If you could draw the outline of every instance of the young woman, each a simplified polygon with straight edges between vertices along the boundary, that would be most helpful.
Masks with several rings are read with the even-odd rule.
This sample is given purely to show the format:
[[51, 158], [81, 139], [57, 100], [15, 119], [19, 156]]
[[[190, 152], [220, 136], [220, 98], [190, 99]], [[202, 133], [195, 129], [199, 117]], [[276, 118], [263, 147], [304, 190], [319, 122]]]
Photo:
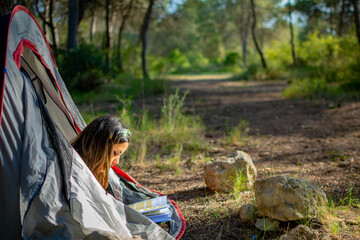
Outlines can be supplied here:
[[120, 155], [124, 153], [128, 147], [131, 134], [128, 128], [115, 117], [111, 116], [101, 116], [92, 121], [71, 143], [74, 148], [82, 158], [102, 187], [106, 189], [108, 185], [109, 173], [110, 167], [119, 163]]

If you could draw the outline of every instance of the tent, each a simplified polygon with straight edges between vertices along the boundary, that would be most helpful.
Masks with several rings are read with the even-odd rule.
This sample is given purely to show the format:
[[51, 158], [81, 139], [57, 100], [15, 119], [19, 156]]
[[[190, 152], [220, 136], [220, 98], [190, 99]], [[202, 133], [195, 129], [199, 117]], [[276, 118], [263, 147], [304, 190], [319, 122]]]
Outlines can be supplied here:
[[[166, 230], [126, 205], [162, 194], [145, 188], [124, 172], [116, 167], [110, 170], [109, 182], [114, 193], [114, 197], [107, 193], [96, 180], [79, 155], [73, 149], [69, 143], [86, 125], [71, 97], [59, 73], [51, 50], [38, 24], [28, 10], [21, 6], [16, 6], [11, 15], [0, 17], [0, 62], [3, 72], [0, 81], [0, 214], [0, 239], [84, 239], [95, 233], [99, 236], [117, 236], [128, 238], [136, 235], [146, 239], [178, 239], [183, 235], [185, 228], [185, 221], [175, 202], [168, 199], [171, 211], [171, 219]], [[100, 239], [112, 239], [104, 237]]]

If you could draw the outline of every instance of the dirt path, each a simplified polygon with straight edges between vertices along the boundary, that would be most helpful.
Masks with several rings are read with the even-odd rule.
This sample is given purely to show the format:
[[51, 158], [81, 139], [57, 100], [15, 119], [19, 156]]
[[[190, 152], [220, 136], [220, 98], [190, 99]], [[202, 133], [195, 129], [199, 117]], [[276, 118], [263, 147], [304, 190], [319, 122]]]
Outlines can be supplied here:
[[[188, 96], [185, 103], [187, 111], [200, 116], [208, 128], [207, 135], [215, 150], [209, 153], [210, 157], [226, 156], [236, 149], [243, 150], [251, 156], [258, 171], [258, 179], [282, 174], [310, 179], [318, 184], [328, 195], [343, 197], [346, 191], [351, 187], [359, 195], [353, 196], [359, 199], [360, 185], [360, 102], [325, 102], [285, 100], [280, 93], [287, 85], [286, 81], [272, 82], [251, 82], [220, 80], [209, 80], [173, 81], [173, 88], [178, 88], [184, 91], [188, 90]], [[183, 239], [250, 239], [258, 233], [254, 228], [242, 226], [238, 220], [235, 213], [221, 211], [222, 206], [226, 208], [237, 206], [229, 200], [229, 195], [223, 194], [216, 194], [207, 190], [202, 178], [202, 166], [189, 168], [184, 167], [182, 173], [177, 175], [172, 172], [165, 171], [155, 168], [133, 169], [129, 172], [144, 185], [163, 192], [171, 196], [178, 203], [184, 214], [187, 221], [188, 227]], [[223, 146], [219, 144], [224, 135], [224, 131], [238, 125], [241, 120], [249, 121], [250, 132], [245, 144], [229, 146]], [[350, 230], [338, 235], [344, 239], [355, 239], [352, 232], [357, 230]], [[249, 194], [242, 197], [242, 202], [250, 201], [253, 196]], [[347, 217], [352, 217], [350, 212]]]
[[286, 86], [286, 82], [247, 82], [216, 80], [208, 81], [184, 81], [174, 82], [173, 87], [189, 90], [188, 101], [187, 105], [189, 109], [195, 109], [195, 113], [200, 115], [209, 129], [220, 131], [226, 128], [237, 126], [241, 120], [249, 120], [250, 136], [250, 144], [245, 148], [252, 157], [259, 170], [265, 167], [270, 167], [274, 172], [303, 175], [320, 183], [329, 192], [339, 188], [345, 188], [353, 184], [360, 188], [360, 102], [354, 102], [341, 103], [327, 102], [294, 101], [286, 100], [281, 96], [281, 92]]

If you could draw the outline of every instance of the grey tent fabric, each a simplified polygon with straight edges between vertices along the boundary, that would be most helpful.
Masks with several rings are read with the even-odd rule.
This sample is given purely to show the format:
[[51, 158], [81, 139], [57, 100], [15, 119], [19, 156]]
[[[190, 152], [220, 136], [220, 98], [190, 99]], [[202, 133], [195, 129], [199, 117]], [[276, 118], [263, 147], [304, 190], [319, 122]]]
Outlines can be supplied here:
[[[7, 33], [6, 44], [2, 44], [0, 53], [5, 51], [4, 75], [0, 83], [0, 187], [0, 239], [83, 239], [94, 231], [112, 234], [126, 238], [138, 235], [146, 239], [180, 239], [185, 226], [173, 204], [170, 204], [172, 209], [172, 219], [169, 233], [144, 216], [128, 207], [124, 203], [140, 199], [158, 196], [158, 194], [127, 182], [113, 172], [111, 186], [118, 195], [113, 196], [105, 191], [97, 181], [81, 158], [71, 146], [69, 140], [85, 127], [85, 123], [64, 84], [59, 73], [48, 45], [37, 23], [27, 9], [18, 5], [7, 19], [0, 19], [1, 31]], [[4, 42], [1, 35], [0, 42]]]
[[[126, 204], [130, 204], [142, 201], [148, 198], [152, 198], [160, 196], [160, 194], [150, 191], [150, 190], [136, 184], [136, 183], [128, 181], [122, 177], [115, 174], [115, 173], [111, 168], [109, 176], [109, 183], [111, 186], [115, 196], [115, 198]], [[169, 233], [173, 236], [178, 236], [182, 228], [182, 222], [180, 218], [174, 205], [168, 200], [168, 203], [170, 207], [171, 215], [171, 219], [169, 223]], [[127, 214], [127, 221], [136, 223], [139, 219], [130, 219]]]

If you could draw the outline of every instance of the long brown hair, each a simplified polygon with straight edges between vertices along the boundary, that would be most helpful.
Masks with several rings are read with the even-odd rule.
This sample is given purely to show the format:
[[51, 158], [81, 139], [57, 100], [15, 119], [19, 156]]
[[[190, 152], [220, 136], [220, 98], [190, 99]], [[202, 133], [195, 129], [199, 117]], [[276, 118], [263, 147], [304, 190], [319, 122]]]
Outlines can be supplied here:
[[71, 143], [74, 148], [82, 158], [102, 187], [106, 189], [108, 185], [111, 153], [113, 145], [130, 141], [130, 133], [125, 125], [116, 117], [106, 115], [97, 118], [87, 125], [87, 126], [77, 137], [73, 139]]

